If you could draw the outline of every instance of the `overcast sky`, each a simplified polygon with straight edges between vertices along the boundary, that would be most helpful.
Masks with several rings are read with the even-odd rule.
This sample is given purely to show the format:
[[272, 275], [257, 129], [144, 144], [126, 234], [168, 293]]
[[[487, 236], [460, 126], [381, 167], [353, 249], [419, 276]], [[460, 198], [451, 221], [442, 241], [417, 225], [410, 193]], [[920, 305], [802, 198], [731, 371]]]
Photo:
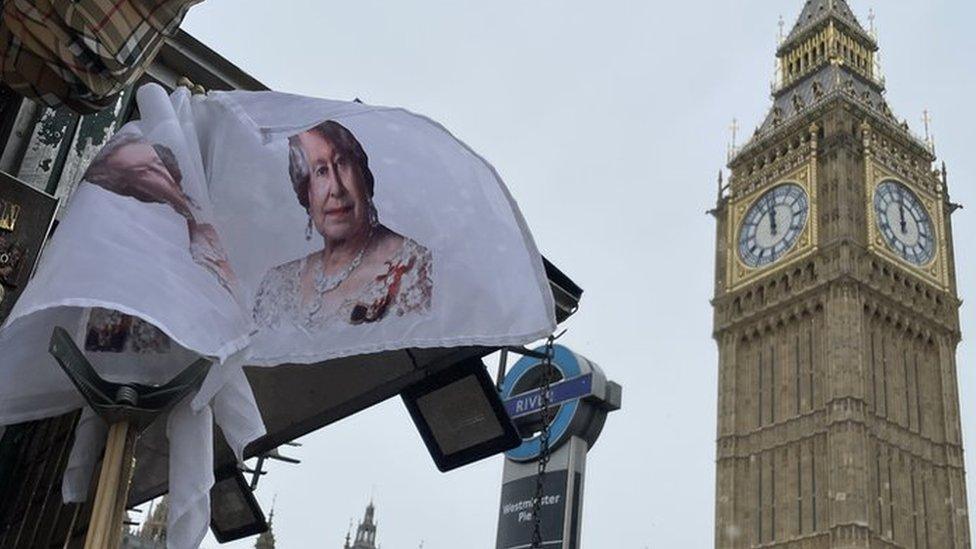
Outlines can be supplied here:
[[[779, 14], [792, 26], [803, 0], [750, 0], [693, 2], [540, 0], [450, 1], [209, 0], [191, 10], [184, 28], [274, 90], [405, 107], [438, 120], [495, 165], [519, 203], [541, 250], [587, 291], [580, 312], [570, 321], [564, 342], [595, 361], [624, 388], [624, 409], [612, 416], [589, 459], [584, 502], [583, 546], [589, 548], [704, 548], [712, 546], [716, 391], [716, 347], [710, 336], [715, 231], [713, 220], [704, 213], [714, 202], [716, 173], [724, 164], [731, 120], [737, 116], [748, 136], [768, 108]], [[399, 399], [393, 399], [303, 439], [304, 447], [287, 451], [304, 462], [299, 466], [273, 465], [256, 494], [267, 508], [277, 494], [274, 523], [279, 548], [340, 547], [351, 517], [359, 518], [372, 493], [377, 506], [379, 541], [387, 549], [460, 549], [494, 549], [502, 460], [497, 457], [445, 475], [437, 472]], [[974, 66], [976, 6], [957, 0], [850, 0], [865, 25], [868, 8], [875, 7], [891, 108], [920, 132], [922, 109], [932, 110], [939, 155], [948, 162], [954, 199], [970, 207], [954, 216], [962, 298], [976, 296], [976, 189], [972, 184], [976, 175], [976, 72]], [[976, 350], [967, 338], [960, 349], [959, 367], [968, 471], [976, 471]], [[976, 312], [968, 303], [963, 309], [963, 333], [972, 338]], [[253, 547], [253, 538], [228, 547]]]

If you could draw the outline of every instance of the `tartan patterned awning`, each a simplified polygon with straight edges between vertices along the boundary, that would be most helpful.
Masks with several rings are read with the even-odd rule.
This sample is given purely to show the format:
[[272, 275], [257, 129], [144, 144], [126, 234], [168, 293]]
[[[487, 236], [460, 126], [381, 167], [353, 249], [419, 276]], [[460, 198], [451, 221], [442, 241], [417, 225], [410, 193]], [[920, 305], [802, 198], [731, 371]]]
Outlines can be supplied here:
[[65, 105], [81, 113], [97, 111], [112, 104], [116, 95], [139, 78], [154, 58], [165, 38], [174, 35], [188, 9], [203, 0], [0, 0], [2, 7], [0, 23], [0, 81], [21, 94], [52, 107]]

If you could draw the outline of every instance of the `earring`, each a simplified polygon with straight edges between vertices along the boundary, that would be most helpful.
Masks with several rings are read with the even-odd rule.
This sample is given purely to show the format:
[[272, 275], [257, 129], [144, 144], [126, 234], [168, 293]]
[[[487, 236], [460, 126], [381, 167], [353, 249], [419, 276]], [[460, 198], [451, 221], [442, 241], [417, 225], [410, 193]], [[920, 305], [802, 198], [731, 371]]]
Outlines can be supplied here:
[[378, 217], [378, 213], [374, 203], [370, 199], [369, 206], [369, 223], [371, 227], [375, 228], [379, 224]]
[[312, 216], [309, 216], [307, 225], [305, 233], [305, 237], [306, 241], [310, 241], [312, 239], [313, 227], [313, 221], [311, 217]]

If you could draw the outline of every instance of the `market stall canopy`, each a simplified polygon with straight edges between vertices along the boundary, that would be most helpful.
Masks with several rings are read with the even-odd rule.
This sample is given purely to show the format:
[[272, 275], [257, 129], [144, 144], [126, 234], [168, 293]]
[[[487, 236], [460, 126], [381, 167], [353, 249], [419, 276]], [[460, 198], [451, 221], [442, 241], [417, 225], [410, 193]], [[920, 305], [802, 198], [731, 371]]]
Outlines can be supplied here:
[[65, 105], [80, 113], [96, 112], [113, 104], [118, 94], [140, 78], [162, 46], [165, 39], [175, 34], [189, 8], [203, 0], [77, 0], [65, 1], [43, 0], [3, 2], [0, 24], [0, 81], [24, 96], [54, 107]]

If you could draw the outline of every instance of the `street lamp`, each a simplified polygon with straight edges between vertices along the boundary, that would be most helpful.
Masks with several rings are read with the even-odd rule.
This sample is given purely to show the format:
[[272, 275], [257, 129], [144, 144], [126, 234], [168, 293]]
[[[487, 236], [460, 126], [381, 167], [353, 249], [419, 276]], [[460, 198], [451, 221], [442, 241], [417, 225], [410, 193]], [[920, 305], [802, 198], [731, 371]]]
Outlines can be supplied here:
[[473, 358], [462, 362], [426, 378], [404, 390], [401, 396], [438, 469], [445, 472], [505, 451], [521, 445], [521, 437], [509, 416], [480, 358]]
[[225, 469], [217, 476], [217, 480], [211, 490], [211, 529], [218, 542], [224, 543], [265, 532], [269, 527], [266, 518], [243, 475], [236, 467]]

